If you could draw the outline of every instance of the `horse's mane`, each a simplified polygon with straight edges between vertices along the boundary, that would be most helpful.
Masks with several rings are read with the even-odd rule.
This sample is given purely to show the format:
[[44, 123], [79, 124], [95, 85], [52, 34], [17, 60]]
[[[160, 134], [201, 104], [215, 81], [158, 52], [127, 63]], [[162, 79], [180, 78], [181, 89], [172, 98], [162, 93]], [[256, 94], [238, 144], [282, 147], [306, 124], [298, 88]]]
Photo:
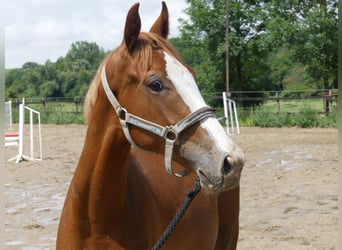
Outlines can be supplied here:
[[92, 81], [90, 85], [87, 93], [85, 98], [84, 107], [84, 112], [85, 122], [88, 123], [91, 117], [92, 111], [98, 96], [98, 91], [101, 81], [101, 72], [103, 65], [106, 65], [110, 58], [118, 54], [129, 56], [133, 59], [132, 63], [142, 72], [146, 72], [152, 63], [152, 56], [153, 50], [157, 49], [161, 49], [166, 52], [176, 57], [176, 59], [182, 62], [181, 58], [171, 44], [165, 39], [156, 34], [150, 32], [148, 33], [142, 32], [139, 36], [137, 45], [135, 49], [133, 54], [129, 54], [129, 53], [124, 42], [116, 49], [107, 55], [107, 57], [103, 60], [98, 69], [95, 76]]

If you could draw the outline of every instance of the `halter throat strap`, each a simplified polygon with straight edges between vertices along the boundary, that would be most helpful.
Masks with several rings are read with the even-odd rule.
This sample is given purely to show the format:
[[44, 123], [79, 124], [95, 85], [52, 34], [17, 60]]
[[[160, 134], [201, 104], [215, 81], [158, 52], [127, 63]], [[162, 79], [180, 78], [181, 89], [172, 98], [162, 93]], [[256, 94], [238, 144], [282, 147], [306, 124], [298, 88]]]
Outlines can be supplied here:
[[132, 138], [129, 129], [129, 124], [136, 126], [159, 136], [165, 139], [165, 167], [168, 173], [177, 177], [182, 177], [186, 176], [189, 172], [188, 170], [184, 170], [179, 173], [175, 173], [172, 169], [172, 157], [174, 145], [177, 140], [180, 133], [184, 130], [198, 122], [209, 117], [215, 117], [214, 109], [206, 106], [201, 108], [194, 112], [190, 114], [174, 125], [162, 126], [129, 113], [126, 109], [122, 107], [113, 93], [110, 88], [107, 80], [105, 67], [103, 65], [101, 75], [102, 85], [109, 101], [113, 107], [119, 119], [124, 133], [127, 140], [134, 146], [141, 149], [145, 150], [136, 144]]

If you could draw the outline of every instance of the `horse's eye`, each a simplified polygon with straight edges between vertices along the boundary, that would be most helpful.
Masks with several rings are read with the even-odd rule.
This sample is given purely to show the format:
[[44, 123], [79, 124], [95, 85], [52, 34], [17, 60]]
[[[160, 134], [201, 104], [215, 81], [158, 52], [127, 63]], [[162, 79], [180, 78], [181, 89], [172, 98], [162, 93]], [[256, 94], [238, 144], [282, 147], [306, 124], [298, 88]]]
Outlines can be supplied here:
[[164, 86], [163, 82], [159, 80], [156, 80], [154, 81], [150, 84], [148, 86], [150, 90], [157, 93], [161, 92], [164, 88]]

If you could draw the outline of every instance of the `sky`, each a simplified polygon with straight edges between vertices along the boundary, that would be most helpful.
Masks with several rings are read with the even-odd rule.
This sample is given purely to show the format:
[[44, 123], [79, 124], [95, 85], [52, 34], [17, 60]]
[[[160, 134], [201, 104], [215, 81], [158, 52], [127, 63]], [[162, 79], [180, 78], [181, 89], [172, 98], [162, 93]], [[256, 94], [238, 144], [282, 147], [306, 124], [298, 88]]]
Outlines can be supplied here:
[[[3, 8], [5, 29], [5, 68], [17, 68], [22, 66], [26, 62], [35, 62], [43, 65], [48, 59], [54, 63], [59, 57], [66, 55], [72, 43], [79, 41], [95, 42], [106, 51], [114, 49], [121, 43], [123, 35], [124, 24], [128, 10], [135, 2], [140, 2], [139, 10], [142, 22], [142, 31], [148, 31], [151, 26], [159, 15], [161, 10], [161, 0], [86, 0], [12, 0], [10, 1], [3, 1], [0, 8]], [[169, 10], [170, 26], [170, 37], [174, 37], [178, 35], [179, 21], [179, 17], [186, 18], [184, 11], [187, 6], [185, 0], [165, 0]]]

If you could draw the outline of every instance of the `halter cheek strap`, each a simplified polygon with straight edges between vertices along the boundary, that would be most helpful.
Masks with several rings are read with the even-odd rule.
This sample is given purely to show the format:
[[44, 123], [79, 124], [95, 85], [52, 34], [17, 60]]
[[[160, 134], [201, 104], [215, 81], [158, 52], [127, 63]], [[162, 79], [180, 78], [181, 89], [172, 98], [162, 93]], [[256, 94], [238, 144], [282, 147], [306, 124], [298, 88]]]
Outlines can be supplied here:
[[186, 176], [189, 172], [188, 170], [184, 170], [179, 173], [175, 173], [172, 169], [172, 157], [174, 145], [177, 140], [179, 135], [182, 131], [200, 121], [209, 117], [215, 117], [214, 109], [206, 106], [190, 114], [174, 125], [164, 126], [148, 121], [140, 117], [130, 114], [127, 110], [122, 107], [113, 93], [110, 88], [107, 80], [105, 66], [103, 66], [101, 74], [102, 85], [106, 94], [108, 99], [113, 107], [119, 119], [124, 133], [127, 140], [134, 146], [141, 148], [135, 142], [132, 138], [129, 129], [129, 124], [136, 126], [159, 136], [165, 139], [165, 167], [168, 173], [177, 177], [182, 177]]

